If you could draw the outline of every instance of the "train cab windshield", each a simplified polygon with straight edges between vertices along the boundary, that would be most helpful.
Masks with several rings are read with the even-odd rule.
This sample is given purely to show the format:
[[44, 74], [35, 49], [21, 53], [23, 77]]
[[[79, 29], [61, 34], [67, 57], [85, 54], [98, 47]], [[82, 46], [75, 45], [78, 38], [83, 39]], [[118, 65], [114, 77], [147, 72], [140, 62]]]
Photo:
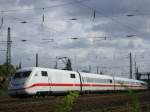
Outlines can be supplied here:
[[16, 79], [25, 78], [29, 77], [29, 76], [31, 73], [31, 71], [25, 71], [21, 72], [17, 72], [14, 76], [13, 78]]
[[144, 82], [142, 82], [141, 85], [146, 87], [147, 85], [148, 87], [148, 84]]

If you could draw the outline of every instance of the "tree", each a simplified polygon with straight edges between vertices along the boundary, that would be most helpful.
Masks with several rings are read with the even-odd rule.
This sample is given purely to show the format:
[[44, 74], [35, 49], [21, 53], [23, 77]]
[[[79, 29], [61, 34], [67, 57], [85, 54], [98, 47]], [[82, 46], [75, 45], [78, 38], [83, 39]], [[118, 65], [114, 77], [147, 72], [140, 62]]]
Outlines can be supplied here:
[[[14, 66], [12, 65], [2, 64], [4, 65], [0, 65], [0, 91], [3, 87], [3, 89], [7, 89], [7, 85], [8, 83], [6, 79], [8, 78], [6, 77], [8, 77], [13, 74], [14, 74], [16, 70]], [[0, 93], [1, 95], [1, 90]]]
[[71, 60], [69, 58], [66, 63], [65, 68], [62, 70], [68, 70], [72, 71], [72, 69]]
[[2, 76], [6, 77], [10, 75], [15, 73], [15, 71], [16, 71], [14, 66], [13, 65], [9, 65], [3, 64], [4, 65], [0, 65], [0, 76]]

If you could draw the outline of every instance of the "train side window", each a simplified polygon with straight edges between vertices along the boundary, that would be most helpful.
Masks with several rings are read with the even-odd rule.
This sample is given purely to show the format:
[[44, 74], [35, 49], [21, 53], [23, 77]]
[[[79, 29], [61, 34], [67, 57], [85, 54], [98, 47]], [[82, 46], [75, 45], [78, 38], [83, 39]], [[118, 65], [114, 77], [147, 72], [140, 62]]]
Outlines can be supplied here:
[[108, 80], [110, 81], [111, 84], [112, 82], [112, 80]]
[[70, 74], [70, 78], [75, 78], [75, 74]]
[[44, 77], [48, 76], [47, 71], [41, 71], [42, 76], [46, 76]]

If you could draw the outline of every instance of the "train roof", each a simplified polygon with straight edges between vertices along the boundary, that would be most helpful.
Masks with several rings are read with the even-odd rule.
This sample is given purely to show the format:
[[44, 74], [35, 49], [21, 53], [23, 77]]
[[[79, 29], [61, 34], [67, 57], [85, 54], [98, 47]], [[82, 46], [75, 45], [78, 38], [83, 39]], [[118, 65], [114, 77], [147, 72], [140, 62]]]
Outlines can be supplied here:
[[36, 67], [24, 67], [26, 68], [22, 68], [17, 71], [17, 72], [22, 71], [29, 71], [38, 70], [36, 69], [41, 70], [48, 70], [55, 71], [68, 72], [72, 72], [72, 73], [76, 71], [63, 70], [50, 68]]
[[107, 75], [103, 75], [99, 74], [89, 73], [79, 72], [83, 75], [81, 76], [88, 77], [92, 77], [90, 78], [94, 77], [93, 78], [97, 77], [98, 79], [98, 77], [101, 78], [105, 78], [112, 79], [114, 77]]
[[[37, 69], [40, 70], [46, 70], [57, 71], [61, 72], [59, 71], [64, 72], [78, 73], [75, 71], [62, 70], [58, 69], [49, 68], [35, 67], [26, 67], [21, 69], [20, 69], [16, 72], [23, 71], [32, 71]], [[103, 75], [91, 73], [80, 72], [79, 73], [83, 75], [81, 76], [90, 77], [96, 77], [109, 78], [113, 78], [111, 76], [107, 75]]]
[[[50, 68], [36, 67], [27, 67], [20, 69], [16, 72], [23, 71], [32, 71], [37, 69], [41, 70], [45, 70], [58, 71], [65, 72], [76, 73], [78, 72], [74, 71], [63, 70]], [[112, 79], [113, 77], [113, 76], [105, 75], [90, 73], [80, 72], [79, 73], [83, 75], [81, 76], [87, 77], [96, 78], [100, 77], [98, 78], [103, 78]], [[137, 82], [146, 83], [143, 81], [133, 79], [118, 77], [114, 77], [116, 80], [130, 81]]]
[[146, 83], [146, 82], [139, 80], [126, 78], [119, 77], [115, 77], [116, 81], [117, 80], [130, 81], [135, 82]]

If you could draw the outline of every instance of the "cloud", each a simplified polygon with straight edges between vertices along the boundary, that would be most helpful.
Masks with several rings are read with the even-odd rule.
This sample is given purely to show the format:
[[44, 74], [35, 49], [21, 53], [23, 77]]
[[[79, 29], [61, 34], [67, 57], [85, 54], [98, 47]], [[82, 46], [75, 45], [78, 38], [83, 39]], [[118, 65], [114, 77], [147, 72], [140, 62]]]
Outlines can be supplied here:
[[[54, 67], [56, 59], [54, 58], [59, 57], [67, 56], [72, 59], [72, 63], [75, 70], [80, 69], [81, 71], [89, 68], [90, 64], [92, 67], [92, 72], [96, 72], [96, 66], [101, 67], [98, 69], [103, 70], [108, 74], [116, 74], [120, 75], [125, 73], [127, 77], [129, 67], [128, 63], [129, 59], [125, 57], [131, 52], [135, 55], [139, 55], [144, 54], [145, 57], [142, 62], [139, 61], [139, 64], [145, 65], [141, 71], [148, 71], [148, 57], [150, 53], [149, 46], [150, 48], [149, 41], [150, 43], [149, 36], [149, 21], [150, 1], [146, 0], [121, 0], [123, 1], [117, 0], [94, 0], [79, 0], [82, 2], [78, 2], [74, 0], [69, 1], [67, 0], [35, 0], [0, 0], [0, 10], [13, 10], [6, 12], [1, 12], [0, 18], [4, 17], [4, 24], [0, 32], [1, 36], [0, 41], [6, 40], [7, 36], [7, 27], [11, 26], [12, 48], [12, 63], [16, 65], [21, 61], [22, 61], [23, 66], [35, 66], [35, 54], [39, 52], [39, 62], [41, 66], [48, 67]], [[5, 52], [1, 52], [1, 63], [5, 62]], [[59, 63], [61, 69], [64, 65], [60, 61]], [[96, 11], [95, 19], [93, 18], [94, 10]], [[6, 45], [1, 45], [4, 47], [1, 49], [6, 49]], [[106, 37], [106, 41], [102, 38], [97, 37]], [[130, 17], [129, 14], [133, 14], [135, 16]], [[128, 37], [128, 35], [136, 35], [132, 37]], [[44, 14], [44, 21], [42, 20]], [[74, 18], [75, 20], [70, 20]], [[25, 21], [27, 23], [22, 23]], [[24, 42], [21, 40], [26, 40]], [[140, 60], [140, 58], [136, 60]]]

